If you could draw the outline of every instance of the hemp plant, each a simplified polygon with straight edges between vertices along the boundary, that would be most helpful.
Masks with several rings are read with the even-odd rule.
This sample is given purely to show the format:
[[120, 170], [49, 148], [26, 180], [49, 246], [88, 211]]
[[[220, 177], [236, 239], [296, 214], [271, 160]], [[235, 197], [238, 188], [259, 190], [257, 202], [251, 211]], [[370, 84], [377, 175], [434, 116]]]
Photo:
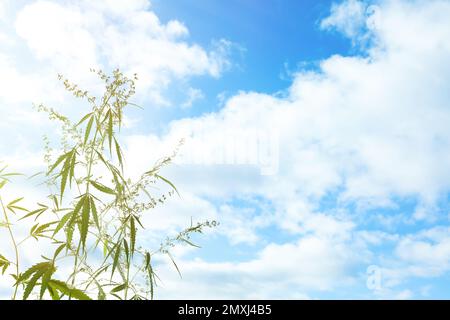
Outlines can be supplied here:
[[[60, 123], [62, 132], [61, 145], [55, 157], [48, 138], [45, 138], [45, 161], [48, 169], [36, 175], [43, 177], [43, 183], [49, 190], [48, 198], [37, 204], [35, 209], [30, 210], [21, 205], [23, 197], [5, 203], [1, 191], [17, 173], [6, 172], [6, 168], [0, 169], [0, 203], [4, 221], [0, 221], [0, 228], [8, 231], [14, 257], [0, 254], [0, 271], [5, 277], [8, 270], [13, 281], [12, 299], [24, 298], [53, 299], [153, 299], [155, 288], [159, 280], [155, 272], [154, 259], [155, 255], [168, 255], [178, 272], [180, 272], [170, 252], [171, 248], [180, 243], [196, 246], [190, 239], [192, 234], [201, 232], [206, 227], [213, 227], [218, 224], [214, 221], [206, 221], [190, 225], [173, 237], [167, 237], [158, 248], [147, 248], [145, 242], [139, 240], [138, 234], [146, 231], [141, 218], [152, 209], [165, 203], [168, 198], [178, 193], [176, 187], [160, 173], [162, 168], [170, 164], [178, 149], [171, 155], [163, 158], [133, 181], [126, 174], [126, 162], [118, 136], [122, 126], [124, 109], [136, 105], [129, 101], [135, 92], [136, 75], [129, 78], [117, 69], [110, 76], [101, 71], [90, 70], [99, 76], [105, 87], [104, 94], [99, 98], [71, 83], [62, 76], [58, 76], [67, 90], [90, 107], [88, 113], [75, 122], [53, 109], [42, 105], [37, 106], [38, 111], [47, 113], [49, 118]], [[27, 270], [22, 270], [20, 249], [23, 243], [36, 240], [49, 242], [51, 255], [42, 255], [42, 261], [35, 261]], [[19, 241], [13, 232], [23, 219], [35, 220], [27, 236]], [[57, 273], [59, 265], [69, 269], [64, 278]], [[154, 194], [157, 184], [164, 184], [168, 190]]]

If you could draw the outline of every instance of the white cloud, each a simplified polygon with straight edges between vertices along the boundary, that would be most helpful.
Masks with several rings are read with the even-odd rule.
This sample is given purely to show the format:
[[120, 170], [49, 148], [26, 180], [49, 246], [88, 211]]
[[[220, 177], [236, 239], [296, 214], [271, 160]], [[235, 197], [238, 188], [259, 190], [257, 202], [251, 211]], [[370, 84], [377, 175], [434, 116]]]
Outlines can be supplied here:
[[[368, 32], [352, 26], [354, 18], [364, 13], [363, 24], [370, 22], [370, 47], [365, 49], [366, 57], [336, 55], [322, 61], [318, 70], [295, 74], [293, 83], [282, 96], [251, 92], [242, 92], [230, 98], [219, 112], [172, 122], [168, 135], [157, 139], [160, 143], [183, 137], [191, 137], [206, 149], [218, 144], [219, 138], [230, 131], [239, 132], [243, 128], [252, 128], [263, 131], [278, 128], [280, 169], [276, 175], [263, 177], [249, 166], [176, 166], [168, 171], [182, 191], [213, 201], [232, 198], [259, 197], [272, 203], [272, 210], [264, 218], [276, 225], [293, 233], [321, 237], [325, 234], [340, 234], [335, 244], [346, 247], [348, 237], [356, 237], [353, 226], [364, 218], [352, 221], [345, 209], [348, 204], [361, 208], [375, 208], [392, 207], [398, 199], [411, 197], [418, 200], [416, 214], [407, 217], [409, 223], [436, 215], [437, 201], [450, 190], [450, 172], [447, 165], [450, 159], [450, 113], [448, 109], [449, 93], [446, 87], [450, 79], [450, 30], [447, 17], [450, 13], [450, 3], [443, 1], [385, 1], [368, 13], [360, 2], [348, 1], [333, 9], [324, 26], [335, 28], [353, 38], [355, 45], [366, 45]], [[399, 243], [401, 255], [390, 257], [396, 262], [410, 259], [410, 275], [419, 275], [423, 270], [411, 263], [416, 259], [435, 257], [438, 261], [433, 267], [447, 262], [447, 245], [445, 239], [441, 244], [405, 240]], [[377, 233], [382, 237], [377, 243], [375, 234], [356, 239], [367, 245], [395, 241], [399, 236]], [[331, 194], [337, 194], [337, 209], [322, 208], [321, 201]], [[413, 292], [407, 290], [388, 293], [397, 298], [410, 298]], [[212, 276], [219, 283], [224, 283], [222, 271]], [[219, 270], [241, 268], [231, 265], [218, 265]], [[219, 293], [227, 296], [236, 289], [232, 286]], [[314, 270], [306, 268], [304, 272], [314, 278]], [[253, 217], [248, 217], [245, 225], [252, 225]], [[142, 162], [147, 155], [141, 151], [139, 157]], [[206, 141], [202, 132], [210, 132]], [[135, 150], [146, 150], [143, 145]], [[405, 254], [410, 248], [412, 252], [409, 256]], [[292, 251], [301, 251], [297, 246]]]
[[[175, 273], [169, 268], [161, 269], [162, 286], [158, 290], [160, 298], [171, 299], [186, 297], [193, 299], [210, 298], [233, 299], [265, 299], [289, 298], [304, 299], [310, 297], [305, 292], [312, 291], [316, 292], [329, 291], [337, 287], [354, 283], [355, 279], [347, 273], [347, 268], [360, 260], [362, 255], [357, 255], [340, 242], [336, 242], [332, 239], [314, 236], [307, 236], [294, 243], [284, 244], [270, 244], [261, 251], [255, 259], [238, 263], [209, 263], [198, 259], [193, 261], [179, 260], [183, 279], [179, 279]], [[196, 289], [192, 291], [194, 285]]]
[[60, 67], [65, 64], [72, 65], [86, 69], [97, 66], [96, 42], [92, 34], [89, 30], [89, 20], [78, 7], [60, 5], [54, 2], [40, 1], [35, 3], [27, 5], [19, 12], [16, 22], [16, 30], [18, 35], [26, 41], [29, 47], [37, 57], [39, 59], [48, 59], [52, 60], [56, 59]]
[[204, 98], [204, 96], [203, 92], [199, 89], [193, 88], [189, 88], [187, 92], [187, 98], [185, 102], [182, 105], [183, 108], [188, 108], [192, 106], [194, 102], [195, 102]]
[[[450, 114], [445, 107], [448, 101], [448, 91], [443, 87], [450, 74], [447, 69], [449, 48], [447, 39], [448, 25], [442, 13], [444, 9], [450, 11], [450, 5], [443, 6], [441, 2], [430, 2], [424, 11], [421, 6], [404, 17], [401, 6], [386, 6], [387, 16], [400, 12], [394, 19], [399, 25], [429, 22], [427, 29], [437, 32], [419, 34], [435, 45], [422, 50], [414, 50], [422, 45], [422, 38], [415, 35], [416, 42], [403, 46], [401, 54], [396, 50], [374, 55], [367, 58], [334, 56], [322, 62], [320, 72], [298, 74], [284, 99], [256, 93], [243, 93], [230, 99], [223, 110], [218, 113], [191, 120], [186, 119], [172, 124], [173, 131], [197, 132], [203, 130], [222, 133], [228, 130], [237, 130], [241, 127], [278, 128], [280, 139], [280, 163], [282, 168], [277, 177], [267, 179], [262, 183], [256, 178], [255, 193], [261, 192], [270, 197], [273, 192], [269, 186], [293, 183], [291, 188], [284, 187], [278, 188], [286, 193], [298, 192], [305, 195], [320, 196], [338, 186], [344, 187], [345, 200], [374, 197], [382, 199], [394, 195], [418, 195], [424, 202], [433, 202], [440, 193], [448, 190], [450, 178], [444, 159], [449, 159], [448, 147], [450, 134], [447, 124], [450, 119]], [[391, 44], [390, 38], [383, 38], [386, 48]]]
[[411, 235], [404, 238], [399, 242], [395, 250], [396, 254], [402, 261], [408, 265], [408, 269], [415, 272], [415, 275], [424, 276], [439, 276], [450, 269], [450, 237], [448, 236], [449, 228], [434, 228], [421, 232], [416, 235]]
[[[155, 212], [154, 226], [173, 230], [192, 217], [224, 220], [223, 229], [233, 243], [253, 243], [260, 239], [259, 229], [269, 225], [278, 227], [300, 238], [294, 243], [268, 244], [255, 259], [238, 263], [210, 263], [200, 260], [180, 260], [186, 280], [178, 281], [163, 272], [164, 289], [161, 296], [191, 296], [194, 282], [197, 289], [195, 298], [214, 297], [272, 298], [277, 297], [306, 297], [309, 290], [329, 290], [358, 280], [349, 273], [354, 264], [368, 261], [372, 256], [365, 246], [400, 240], [394, 255], [385, 260], [389, 289], [406, 276], [434, 276], [447, 271], [450, 257], [447, 237], [417, 235], [404, 238], [382, 233], [360, 233], [346, 210], [347, 205], [391, 206], [398, 198], [415, 197], [419, 204], [413, 219], [422, 219], [433, 214], [438, 199], [450, 190], [450, 131], [449, 127], [450, 31], [448, 20], [450, 5], [449, 1], [383, 1], [372, 11], [367, 11], [365, 2], [350, 0], [333, 7], [330, 17], [322, 22], [322, 28], [334, 28], [352, 39], [355, 45], [365, 45], [370, 38], [370, 47], [364, 47], [365, 57], [336, 55], [322, 61], [316, 71], [298, 72], [289, 88], [281, 95], [250, 92], [242, 92], [228, 99], [219, 112], [172, 122], [166, 136], [132, 136], [127, 138], [127, 164], [134, 175], [146, 169], [156, 160], [155, 156], [169, 153], [177, 139], [191, 137], [193, 145], [213, 149], [227, 132], [242, 132], [243, 127], [269, 133], [276, 128], [279, 148], [279, 171], [274, 175], [261, 177], [259, 169], [249, 165], [176, 165], [166, 170], [165, 174], [174, 178], [184, 200], [174, 201], [169, 208], [172, 215], [165, 215], [163, 210]], [[55, 65], [73, 62], [75, 72], [79, 65], [94, 63], [123, 66], [128, 71], [140, 70], [143, 88], [149, 88], [149, 94], [163, 104], [167, 102], [161, 91], [176, 79], [199, 75], [217, 76], [230, 65], [227, 56], [232, 44], [220, 40], [212, 51], [187, 42], [188, 29], [178, 21], [162, 23], [142, 0], [110, 13], [110, 7], [97, 4], [39, 1], [24, 8], [18, 17], [16, 28], [37, 58], [48, 64], [55, 58]], [[261, 213], [239, 209], [239, 204], [226, 203], [226, 198], [241, 201], [258, 199], [271, 205]], [[333, 209], [324, 207], [321, 202], [328, 196], [338, 193]], [[62, 17], [37, 26], [46, 12]], [[412, 297], [412, 291], [388, 292], [400, 298]], [[2, 68], [9, 71], [15, 77], [14, 68], [3, 62]], [[44, 40], [33, 28], [48, 33]], [[114, 24], [108, 19], [109, 13], [114, 15]]]
[[[46, 97], [50, 94], [50, 90], [52, 86], [43, 84], [43, 78], [37, 75], [31, 74], [24, 74], [17, 70], [13, 61], [12, 58], [0, 52], [0, 70], [2, 75], [0, 78], [0, 99], [7, 103], [18, 103], [29, 102], [33, 99], [42, 99]], [[49, 77], [45, 77], [46, 80]], [[1, 109], [6, 107], [0, 107]]]
[[357, 0], [349, 0], [343, 2], [339, 4], [333, 4], [331, 8], [331, 14], [326, 18], [322, 20], [320, 24], [321, 28], [326, 29], [335, 29], [340, 32], [347, 36], [352, 38], [360, 35], [361, 29], [365, 27], [366, 21], [365, 13], [366, 11], [366, 6], [364, 2]]
[[150, 8], [150, 2], [147, 0], [132, 0], [126, 1], [116, 0], [90, 1], [86, 0], [82, 0], [83, 6], [86, 6], [95, 10], [104, 11], [110, 15], [117, 16], [121, 16], [139, 11], [146, 10]]
[[[135, 103], [150, 100], [153, 105], [167, 105], [173, 102], [163, 93], [176, 81], [181, 80], [185, 86], [192, 76], [203, 75], [217, 77], [229, 66], [230, 42], [223, 40], [212, 42], [210, 50], [189, 41], [189, 31], [181, 21], [171, 20], [166, 23], [162, 22], [151, 9], [149, 1], [144, 0], [122, 1], [38, 1], [16, 2], [2, 1], [0, 11], [6, 19], [0, 33], [0, 38], [6, 40], [0, 44], [0, 116], [4, 121], [0, 129], [0, 134], [14, 145], [22, 146], [25, 140], [30, 148], [39, 144], [36, 140], [44, 118], [31, 109], [32, 103], [44, 103], [68, 114], [78, 116], [81, 111], [73, 102], [73, 97], [65, 93], [61, 85], [56, 79], [57, 73], [62, 73], [72, 81], [84, 88], [88, 88], [97, 94], [100, 83], [88, 72], [91, 67], [98, 67], [108, 69], [119, 67], [127, 73], [138, 72], [140, 79]], [[22, 127], [20, 134], [14, 134], [17, 127]], [[0, 147], [0, 154], [6, 153]]]
[[168, 22], [166, 26], [166, 30], [167, 34], [175, 38], [176, 38], [189, 35], [189, 31], [184, 24], [176, 20], [172, 20]]
[[209, 75], [217, 78], [231, 64], [228, 60], [232, 44], [228, 41], [222, 40], [212, 43], [212, 48], [208, 51], [199, 45], [189, 43], [186, 39], [189, 34], [188, 28], [181, 22], [173, 19], [163, 24], [151, 9], [148, 1], [139, 0], [127, 1], [107, 1], [101, 2], [83, 1], [79, 2], [69, 1], [40, 1], [32, 1], [19, 10], [15, 24], [17, 35], [28, 44], [32, 58], [50, 68], [44, 72], [63, 72], [75, 80], [86, 80], [84, 76], [91, 67], [115, 68], [120, 67], [123, 71], [131, 73], [137, 72], [140, 77], [138, 92], [145, 92], [144, 98], [153, 98], [155, 103], [166, 104], [171, 103], [161, 94], [174, 80], [199, 75]]

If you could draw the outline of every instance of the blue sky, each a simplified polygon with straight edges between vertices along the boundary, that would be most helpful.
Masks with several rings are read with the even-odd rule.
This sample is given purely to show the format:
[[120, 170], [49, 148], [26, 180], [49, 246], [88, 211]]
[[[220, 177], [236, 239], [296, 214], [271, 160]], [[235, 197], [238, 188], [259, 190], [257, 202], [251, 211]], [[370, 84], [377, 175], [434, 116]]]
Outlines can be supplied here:
[[355, 50], [349, 41], [338, 34], [325, 33], [319, 29], [320, 18], [326, 16], [333, 1], [266, 1], [263, 6], [257, 1], [200, 2], [185, 0], [176, 2], [160, 1], [153, 2], [153, 9], [163, 22], [176, 18], [189, 26], [192, 41], [206, 47], [210, 46], [212, 41], [224, 38], [233, 42], [232, 52], [233, 66], [218, 79], [196, 78], [191, 80], [192, 84], [202, 88], [206, 97], [184, 112], [175, 111], [168, 117], [180, 117], [197, 115], [207, 111], [215, 111], [219, 108], [217, 98], [220, 93], [230, 96], [241, 90], [248, 90], [272, 93], [285, 90], [291, 80], [291, 73], [300, 68], [314, 68], [318, 61], [333, 54], [347, 53]]
[[[177, 248], [174, 253], [183, 274], [182, 280], [165, 260], [158, 261], [162, 282], [158, 292], [159, 298], [414, 299], [449, 299], [450, 249], [449, 201], [450, 183], [449, 83], [450, 79], [450, 1], [438, 0], [255, 1], [141, 0], [124, 1], [2, 1], [0, 8], [0, 133], [8, 143], [0, 144], [0, 157], [26, 173], [42, 168], [41, 135], [58, 138], [58, 131], [30, 108], [33, 101], [51, 105], [76, 118], [84, 109], [61, 91], [55, 76], [59, 71], [96, 92], [98, 83], [87, 72], [91, 66], [109, 71], [116, 67], [140, 76], [136, 100], [145, 110], [129, 110], [121, 137], [128, 155], [128, 170], [132, 177], [172, 149], [180, 138], [188, 139], [177, 162], [165, 172], [177, 185], [182, 197], [148, 214], [149, 233], [140, 240], [149, 245], [195, 220], [217, 219], [220, 226], [195, 239], [203, 249]], [[23, 185], [18, 190], [38, 199], [42, 191]], [[219, 156], [230, 150], [233, 159]]]

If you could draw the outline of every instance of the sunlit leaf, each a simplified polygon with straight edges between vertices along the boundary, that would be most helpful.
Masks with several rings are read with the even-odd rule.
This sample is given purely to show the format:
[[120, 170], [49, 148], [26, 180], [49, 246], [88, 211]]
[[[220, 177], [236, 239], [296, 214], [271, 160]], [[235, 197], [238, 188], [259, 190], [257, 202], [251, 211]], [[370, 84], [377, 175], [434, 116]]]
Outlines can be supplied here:
[[115, 148], [116, 148], [116, 152], [119, 162], [121, 168], [123, 171], [123, 158], [121, 149], [115, 137], [114, 136]]
[[83, 200], [83, 204], [81, 222], [80, 236], [80, 240], [83, 246], [84, 248], [85, 246], [86, 240], [88, 232], [89, 227], [90, 211], [90, 201], [84, 197]]
[[90, 133], [93, 123], [94, 119], [94, 115], [93, 117], [92, 115], [88, 123], [86, 128], [84, 140], [84, 144], [86, 144], [88, 140]]
[[78, 127], [80, 125], [86, 120], [90, 117], [91, 117], [93, 113], [89, 113], [87, 114], [74, 126]]
[[91, 196], [90, 198], [90, 204], [91, 210], [93, 217], [95, 223], [98, 229], [99, 231], [100, 229], [100, 225], [97, 210], [94, 199]]
[[111, 291], [111, 293], [115, 293], [119, 292], [123, 290], [127, 287], [127, 284], [125, 283], [123, 284], [122, 284], [113, 288]]
[[114, 272], [118, 265], [121, 251], [121, 247], [118, 243], [115, 247], [116, 247], [115, 255], [114, 256], [112, 268], [111, 277], [112, 278], [114, 274]]
[[132, 217], [131, 215], [130, 220], [130, 239], [131, 251], [131, 255], [133, 255], [135, 250], [136, 236], [136, 228], [133, 215]]
[[69, 287], [66, 283], [61, 281], [52, 279], [52, 280], [48, 281], [48, 284], [52, 289], [60, 291], [63, 294], [72, 298], [79, 300], [92, 300], [88, 295], [81, 290], [74, 288]]
[[105, 193], [113, 195], [117, 194], [115, 192], [115, 191], [108, 187], [102, 184], [91, 180], [90, 183], [98, 190]]
[[108, 127], [107, 135], [108, 133], [109, 148], [111, 154], [112, 147], [113, 129], [113, 114], [110, 110], [109, 112]]
[[174, 184], [172, 182], [165, 178], [157, 174], [155, 174], [155, 177], [162, 180], [166, 183], [170, 185], [176, 192], [179, 195], [178, 191]]
[[54, 231], [53, 236], [54, 237], [65, 225], [69, 219], [70, 218], [71, 218], [74, 213], [72, 212], [68, 212], [70, 213], [65, 214], [60, 220]]

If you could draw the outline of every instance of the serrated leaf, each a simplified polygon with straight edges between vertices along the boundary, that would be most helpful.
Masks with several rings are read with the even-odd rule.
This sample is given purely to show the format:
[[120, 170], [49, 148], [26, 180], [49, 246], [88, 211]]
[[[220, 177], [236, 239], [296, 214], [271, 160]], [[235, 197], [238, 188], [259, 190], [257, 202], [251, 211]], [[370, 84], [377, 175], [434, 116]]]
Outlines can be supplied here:
[[27, 212], [29, 211], [28, 209], [18, 206], [9, 206], [8, 208], [11, 212], [16, 213], [15, 210], [19, 210]]
[[70, 172], [70, 166], [72, 153], [71, 155], [70, 151], [68, 156], [67, 156], [62, 168], [61, 175], [60, 195], [60, 199], [62, 202], [62, 200], [66, 186], [68, 177]]
[[127, 243], [126, 239], [123, 239], [124, 247], [125, 254], [127, 262], [128, 263], [130, 259], [129, 250], [128, 241]]
[[47, 286], [47, 289], [53, 301], [54, 300], [59, 300], [61, 299], [56, 290], [51, 287], [52, 286]]
[[110, 153], [111, 153], [112, 147], [113, 127], [113, 114], [110, 109], [109, 114], [108, 128], [107, 132], [108, 136], [109, 146]]
[[87, 114], [74, 126], [77, 127], [90, 117], [90, 116], [94, 114], [92, 113], [88, 113], [90, 114]]
[[36, 215], [35, 220], [35, 222], [37, 218], [49, 208], [41, 208], [30, 212], [21, 218], [20, 217], [19, 221], [27, 218], [31, 216]]
[[36, 229], [39, 225], [38, 223], [34, 225], [30, 230], [30, 234], [32, 237]]
[[114, 137], [115, 146], [116, 150], [117, 158], [118, 158], [121, 169], [123, 170], [123, 161], [122, 152], [120, 147], [118, 143], [116, 138]]
[[38, 227], [33, 227], [31, 234], [32, 236], [36, 238], [37, 237], [42, 236], [43, 233], [51, 231], [52, 230], [47, 230], [49, 227], [57, 223], [58, 223], [58, 221], [54, 221], [52, 222], [40, 225], [35, 225]]
[[27, 280], [31, 275], [39, 270], [44, 270], [48, 269], [51, 264], [52, 263], [46, 262], [42, 262], [34, 265], [21, 274], [18, 280], [20, 282]]
[[48, 287], [48, 282], [51, 278], [52, 274], [53, 276], [53, 272], [52, 270], [48, 270], [42, 275], [41, 280], [40, 297], [41, 301], [42, 299], [44, 294]]
[[56, 249], [53, 257], [53, 261], [55, 261], [60, 252], [65, 248], [67, 244], [65, 243], [62, 244]]
[[43, 274], [46, 271], [44, 270], [38, 270], [38, 271], [34, 273], [34, 274], [28, 282], [25, 288], [23, 295], [23, 300], [26, 300], [31, 293], [36, 284], [39, 279]]
[[19, 210], [28, 212], [29, 210], [17, 205], [15, 205], [24, 199], [23, 197], [20, 198], [16, 199], [7, 204], [7, 207], [11, 212], [16, 213], [15, 210]]
[[90, 203], [89, 199], [84, 198], [83, 205], [81, 220], [80, 239], [84, 249], [85, 245], [89, 227], [90, 211]]
[[136, 228], [134, 218], [135, 217], [131, 216], [130, 221], [130, 238], [131, 252], [132, 257], [133, 255], [135, 250], [136, 236]]
[[150, 284], [150, 292], [151, 298], [153, 301], [154, 289], [154, 273], [151, 264], [151, 256], [149, 252], [146, 252], [145, 257], [145, 270], [147, 270], [149, 280]]
[[86, 196], [86, 194], [85, 194], [81, 196], [80, 195], [79, 200], [73, 211], [76, 216], [79, 212], [80, 212], [82, 207], [83, 207]]
[[118, 264], [120, 256], [121, 248], [122, 247], [118, 244], [115, 245], [116, 249], [113, 261], [111, 276], [112, 279], [114, 272]]
[[11, 206], [19, 202], [25, 198], [22, 197], [20, 198], [18, 198], [14, 200], [7, 204], [7, 206]]
[[78, 289], [74, 288], [70, 288], [66, 283], [58, 280], [53, 279], [49, 281], [48, 280], [48, 285], [53, 288], [52, 289], [60, 291], [63, 294], [75, 299], [80, 300], [92, 300], [89, 296], [82, 291]]
[[105, 193], [113, 195], [116, 195], [115, 191], [108, 187], [100, 183], [96, 182], [92, 180], [90, 180], [90, 183], [98, 190]]
[[[44, 288], [48, 281], [48, 280], [55, 271], [56, 270], [52, 262], [43, 262], [36, 264], [31, 267], [25, 272], [19, 276], [16, 283], [24, 282], [30, 278], [26, 285], [23, 295], [23, 299], [26, 300], [36, 285], [38, 280], [45, 275], [46, 278], [42, 280], [44, 283]], [[42, 296], [43, 294], [41, 290]]]
[[69, 153], [70, 152], [66, 153], [60, 156], [57, 160], [52, 166], [49, 170], [48, 174], [50, 174], [62, 161], [68, 157]]
[[75, 175], [76, 158], [76, 154], [78, 154], [74, 151], [71, 158], [70, 165], [70, 172], [69, 176], [70, 178], [70, 186], [72, 186], [72, 180], [74, 179]]
[[75, 213], [71, 212], [68, 212], [70, 213], [65, 214], [60, 220], [57, 226], [54, 231], [53, 235], [51, 236], [53, 237], [62, 229], [72, 215], [73, 214]]
[[123, 290], [127, 287], [127, 284], [125, 283], [123, 284], [122, 284], [113, 288], [111, 291], [111, 293], [115, 293], [119, 292]]
[[93, 117], [92, 115], [88, 123], [86, 128], [84, 140], [84, 141], [85, 146], [88, 140], [93, 123], [94, 119], [94, 115]]
[[90, 202], [91, 210], [93, 217], [95, 223], [99, 231], [101, 229], [100, 227], [99, 218], [98, 220], [98, 215], [94, 199], [91, 196], [90, 198]]
[[48, 197], [53, 201], [54, 207], [55, 210], [59, 210], [59, 204], [58, 199], [56, 195], [52, 195]]
[[74, 229], [74, 225], [69, 223], [66, 230], [66, 242], [67, 244], [71, 244], [73, 237]]
[[108, 247], [107, 242], [106, 240], [103, 244], [103, 254], [104, 258], [107, 258], [108, 252]]
[[5, 272], [10, 265], [12, 263], [4, 257], [4, 256], [0, 254], [0, 268], [2, 268], [2, 274], [3, 276]]

